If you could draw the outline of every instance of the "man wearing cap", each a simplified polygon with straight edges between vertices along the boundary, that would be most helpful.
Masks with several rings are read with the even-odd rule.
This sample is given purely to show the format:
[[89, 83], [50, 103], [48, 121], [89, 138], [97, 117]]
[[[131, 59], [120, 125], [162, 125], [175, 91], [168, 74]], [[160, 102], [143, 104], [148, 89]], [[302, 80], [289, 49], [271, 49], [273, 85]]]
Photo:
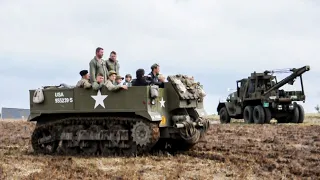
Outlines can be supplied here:
[[130, 81], [132, 81], [132, 77], [131, 74], [126, 74], [125, 79], [125, 83], [124, 81], [123, 85], [128, 85], [126, 86], [131, 87], [132, 86], [132, 82]]
[[118, 75], [117, 74], [115, 81], [117, 82], [114, 84], [119, 85], [120, 85], [122, 81], [124, 78], [122, 76]]
[[96, 81], [97, 77], [97, 74], [100, 73], [103, 75], [104, 82], [106, 81], [108, 72], [108, 69], [107, 69], [105, 60], [102, 59], [103, 55], [103, 48], [99, 47], [97, 48], [96, 49], [96, 54], [92, 60], [91, 60], [89, 64], [90, 68], [90, 75], [91, 81], [92, 83]]
[[92, 84], [92, 88], [95, 90], [99, 90], [104, 84], [104, 78], [102, 73], [98, 73], [96, 79]]
[[128, 87], [125, 85], [115, 85], [115, 81], [117, 76], [117, 73], [115, 71], [111, 70], [110, 72], [109, 70], [109, 77], [105, 84], [108, 90], [111, 91], [115, 91], [121, 89], [126, 89], [127, 91]]
[[112, 70], [116, 72], [118, 76], [119, 75], [120, 75], [119, 71], [120, 67], [120, 65], [117, 59], [117, 53], [114, 51], [113, 50], [110, 54], [110, 56], [108, 60], [106, 62], [106, 66], [108, 71], [111, 71]]
[[88, 89], [91, 88], [91, 83], [89, 82], [90, 78], [90, 77], [87, 70], [81, 70], [83, 71], [79, 71], [81, 72], [79, 73], [82, 78], [77, 82], [76, 87]]

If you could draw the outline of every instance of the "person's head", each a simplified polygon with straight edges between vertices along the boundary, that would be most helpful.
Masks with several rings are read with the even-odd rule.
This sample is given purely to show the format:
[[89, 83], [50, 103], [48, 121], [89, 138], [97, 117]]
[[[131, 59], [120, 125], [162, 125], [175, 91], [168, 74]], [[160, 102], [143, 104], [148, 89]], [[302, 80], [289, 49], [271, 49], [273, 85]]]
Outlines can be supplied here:
[[125, 79], [126, 82], [131, 82], [132, 78], [131, 74], [126, 74]]
[[96, 78], [97, 82], [101, 83], [102, 81], [103, 83], [104, 77], [102, 73], [98, 73]]
[[116, 79], [117, 84], [120, 84], [124, 78], [122, 76], [118, 75], [117, 74], [115, 81]]
[[138, 69], [136, 72], [136, 78], [139, 79], [143, 78], [145, 73], [144, 69]]
[[160, 82], [165, 82], [165, 76], [161, 74], [160, 75], [159, 73], [158, 78]]
[[156, 74], [159, 74], [160, 70], [160, 66], [156, 63], [152, 65], [151, 68], [152, 72]]
[[96, 57], [100, 58], [100, 60], [103, 56], [104, 51], [103, 48], [99, 47], [97, 47], [96, 50]]
[[111, 70], [111, 72], [110, 70], [108, 75], [110, 80], [115, 81], [117, 74], [115, 71]]
[[79, 71], [81, 72], [79, 73], [82, 78], [86, 79], [90, 79], [90, 76], [87, 70], [81, 70], [83, 71]]
[[112, 51], [110, 54], [110, 59], [114, 61], [116, 61], [117, 57], [117, 55], [115, 51]]

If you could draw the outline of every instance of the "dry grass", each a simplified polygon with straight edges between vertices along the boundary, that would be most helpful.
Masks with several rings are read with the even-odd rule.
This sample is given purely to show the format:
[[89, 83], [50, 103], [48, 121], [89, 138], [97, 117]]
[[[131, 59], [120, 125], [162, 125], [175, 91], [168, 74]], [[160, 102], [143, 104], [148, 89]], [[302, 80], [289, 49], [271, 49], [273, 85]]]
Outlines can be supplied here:
[[307, 115], [306, 119], [307, 123], [302, 124], [286, 125], [273, 124], [269, 125], [250, 125], [237, 123], [222, 125], [218, 124], [212, 125], [204, 142], [200, 143], [190, 151], [173, 156], [165, 154], [154, 155], [132, 158], [125, 158], [73, 157], [33, 155], [30, 145], [30, 136], [36, 124], [23, 121], [17, 121], [7, 120], [0, 122], [0, 179], [121, 179], [302, 179], [306, 178], [317, 179], [320, 175], [320, 139], [319, 134], [320, 130], [320, 126], [316, 125], [303, 125], [309, 123], [310, 119], [320, 119], [318, 115]]
[[[304, 124], [320, 124], [320, 113], [307, 113], [309, 114], [305, 114], [305, 117]], [[211, 115], [207, 116], [209, 119], [215, 123], [219, 123], [220, 119], [219, 121], [219, 115]], [[233, 119], [232, 118], [231, 123], [235, 123], [244, 122], [243, 120], [237, 120]], [[274, 119], [271, 121], [276, 122], [276, 120]]]

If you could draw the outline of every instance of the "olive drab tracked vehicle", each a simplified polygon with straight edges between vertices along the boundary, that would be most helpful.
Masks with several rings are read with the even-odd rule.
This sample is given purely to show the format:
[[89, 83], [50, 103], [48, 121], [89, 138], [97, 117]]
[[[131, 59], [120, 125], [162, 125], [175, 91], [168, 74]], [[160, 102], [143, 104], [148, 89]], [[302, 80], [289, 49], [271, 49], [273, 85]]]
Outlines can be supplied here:
[[[242, 119], [247, 123], [258, 123], [256, 124], [270, 123], [271, 119], [274, 118], [280, 123], [302, 123], [304, 119], [304, 110], [302, 106], [295, 101], [301, 101], [305, 102], [305, 96], [302, 78], [302, 74], [310, 70], [310, 66], [306, 66], [299, 68], [295, 68], [285, 71], [292, 74], [278, 82], [276, 77], [272, 73], [281, 72], [286, 72], [284, 71], [266, 71], [262, 73], [252, 73], [250, 77], [243, 79], [237, 81], [237, 90], [228, 96], [226, 102], [219, 102], [217, 109], [221, 123], [230, 123], [231, 118]], [[284, 91], [281, 87], [287, 84], [292, 85], [297, 77], [300, 77], [301, 91]]]
[[32, 136], [32, 145], [35, 152], [39, 153], [52, 154], [56, 152], [59, 154], [90, 154], [113, 155], [136, 155], [148, 152], [161, 140], [167, 141], [172, 140], [176, 143], [184, 147], [189, 148], [196, 144], [206, 133], [209, 127], [209, 121], [203, 117], [206, 115], [203, 105], [203, 101], [205, 94], [199, 83], [195, 83], [186, 76], [176, 75], [168, 77], [163, 89], [153, 85], [149, 86], [137, 86], [129, 87], [128, 90], [122, 90], [115, 92], [108, 91], [106, 87], [97, 90], [62, 86], [49, 86], [34, 90], [30, 90], [30, 112], [29, 121], [36, 121], [37, 124]]

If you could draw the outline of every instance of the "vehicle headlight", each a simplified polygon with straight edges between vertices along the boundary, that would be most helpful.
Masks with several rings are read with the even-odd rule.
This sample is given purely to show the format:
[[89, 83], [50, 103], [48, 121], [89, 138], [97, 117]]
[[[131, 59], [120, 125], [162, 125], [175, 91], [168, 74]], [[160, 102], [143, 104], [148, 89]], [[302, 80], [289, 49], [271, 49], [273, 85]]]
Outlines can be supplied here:
[[298, 99], [297, 96], [291, 96], [291, 99]]
[[292, 104], [290, 104], [289, 107], [290, 110], [293, 110], [294, 109], [294, 105]]
[[277, 109], [278, 107], [278, 110], [282, 110], [282, 105], [278, 105]]
[[270, 96], [269, 99], [273, 99], [272, 100], [276, 99], [276, 96]]

